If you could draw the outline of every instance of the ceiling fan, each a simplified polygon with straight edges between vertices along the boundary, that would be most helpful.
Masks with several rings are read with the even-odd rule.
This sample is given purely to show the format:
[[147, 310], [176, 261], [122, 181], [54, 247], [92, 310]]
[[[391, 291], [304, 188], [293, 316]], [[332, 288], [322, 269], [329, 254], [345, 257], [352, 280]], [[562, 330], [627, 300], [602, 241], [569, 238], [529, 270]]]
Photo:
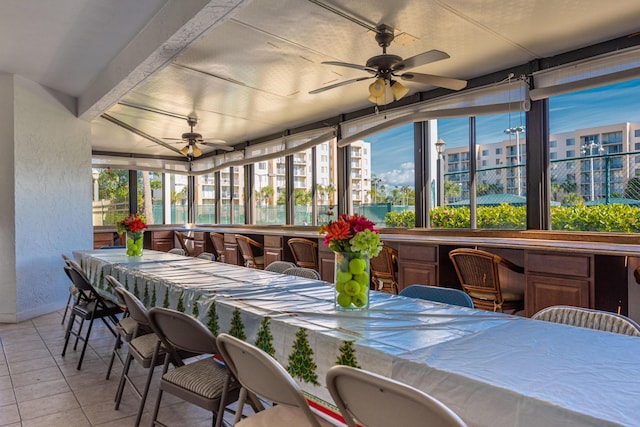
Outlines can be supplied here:
[[183, 133], [180, 138], [163, 138], [167, 140], [172, 140], [181, 141], [187, 144], [179, 151], [185, 156], [200, 157], [203, 153], [198, 144], [213, 147], [218, 150], [227, 151], [234, 151], [233, 147], [226, 145], [224, 145], [226, 141], [219, 139], [213, 139], [209, 141], [204, 141], [203, 137], [201, 134], [194, 132], [194, 127], [198, 122], [197, 116], [191, 115], [187, 116], [187, 122], [190, 127], [190, 132]]
[[424, 84], [432, 85], [453, 90], [460, 90], [466, 87], [468, 81], [428, 74], [406, 72], [398, 74], [403, 71], [430, 63], [449, 58], [447, 53], [437, 50], [430, 50], [406, 59], [396, 55], [387, 54], [386, 50], [395, 37], [393, 28], [384, 24], [375, 27], [376, 34], [375, 39], [383, 50], [382, 54], [369, 58], [364, 66], [356, 64], [333, 61], [322, 62], [322, 64], [333, 65], [357, 69], [369, 72], [372, 76], [356, 78], [340, 82], [308, 92], [314, 94], [359, 81], [375, 78], [376, 79], [369, 87], [369, 101], [379, 105], [384, 105], [400, 99], [408, 93], [409, 89], [400, 83], [397, 79]]

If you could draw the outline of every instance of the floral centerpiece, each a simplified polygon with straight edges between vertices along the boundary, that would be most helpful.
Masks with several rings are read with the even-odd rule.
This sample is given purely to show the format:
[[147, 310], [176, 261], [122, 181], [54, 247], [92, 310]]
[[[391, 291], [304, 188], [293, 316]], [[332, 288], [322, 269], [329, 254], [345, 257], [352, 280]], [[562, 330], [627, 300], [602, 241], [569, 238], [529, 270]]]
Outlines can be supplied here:
[[382, 248], [382, 244], [380, 240], [379, 231], [374, 228], [374, 223], [362, 216], [355, 214], [351, 216], [342, 213], [336, 221], [330, 221], [327, 225], [321, 226], [320, 233], [325, 235], [324, 241], [335, 254], [335, 308], [341, 310], [359, 310], [368, 308], [369, 298], [370, 272], [369, 259], [378, 255]]
[[120, 234], [126, 231], [126, 247], [127, 255], [132, 256], [142, 256], [144, 230], [147, 226], [145, 217], [139, 213], [135, 213], [128, 216], [116, 223], [118, 232]]

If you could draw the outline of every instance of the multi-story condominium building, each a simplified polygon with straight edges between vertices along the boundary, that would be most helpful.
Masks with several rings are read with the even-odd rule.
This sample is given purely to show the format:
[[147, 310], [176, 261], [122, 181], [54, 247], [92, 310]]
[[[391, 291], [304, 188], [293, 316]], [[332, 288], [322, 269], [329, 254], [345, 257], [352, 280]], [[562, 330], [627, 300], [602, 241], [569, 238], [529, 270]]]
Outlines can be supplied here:
[[[275, 159], [259, 162], [254, 165], [256, 199], [258, 206], [265, 206], [276, 205], [286, 187], [285, 164], [285, 156]], [[371, 203], [371, 156], [370, 143], [358, 141], [350, 145], [351, 165], [352, 195], [352, 203]], [[318, 195], [318, 204], [331, 204], [335, 202], [335, 189], [337, 180], [336, 171], [337, 150], [335, 144], [327, 142], [317, 146], [315, 156], [316, 184], [322, 189]], [[313, 183], [312, 174], [313, 151], [310, 149], [293, 154], [293, 179], [294, 189], [302, 189], [310, 191]], [[243, 200], [244, 182], [244, 176], [242, 167], [232, 167], [233, 173], [228, 168], [220, 172], [221, 192], [220, 197], [223, 203], [228, 203], [232, 195], [235, 200]], [[198, 177], [196, 187], [196, 205], [210, 205], [215, 203], [215, 179], [211, 174]], [[175, 191], [179, 191], [187, 185], [186, 177], [182, 180], [176, 180]], [[233, 191], [230, 189], [233, 181]]]
[[371, 203], [371, 150], [370, 143], [359, 141], [350, 145], [352, 192], [352, 202], [355, 204], [367, 204]]
[[[629, 180], [640, 175], [640, 155], [629, 155], [640, 150], [640, 122], [627, 122], [588, 128], [578, 129], [574, 131], [551, 134], [549, 138], [549, 156], [551, 167], [552, 184], [563, 184], [568, 188], [572, 188], [587, 201], [599, 199], [613, 195], [622, 195]], [[526, 196], [526, 139], [524, 133], [518, 132], [499, 142], [477, 145], [476, 153], [478, 177], [476, 183], [489, 185], [500, 192]], [[470, 160], [468, 146], [445, 148], [445, 180], [459, 184], [461, 192], [455, 199], [469, 199], [469, 180]]]

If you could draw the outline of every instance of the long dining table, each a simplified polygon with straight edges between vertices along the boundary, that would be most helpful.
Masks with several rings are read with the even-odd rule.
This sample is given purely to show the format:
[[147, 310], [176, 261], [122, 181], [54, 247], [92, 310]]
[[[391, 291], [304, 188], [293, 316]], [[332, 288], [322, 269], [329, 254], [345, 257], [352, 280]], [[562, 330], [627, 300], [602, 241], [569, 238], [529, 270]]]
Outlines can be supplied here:
[[517, 316], [459, 307], [372, 291], [369, 310], [349, 312], [336, 310], [333, 304], [334, 290], [330, 283], [160, 252], [145, 250], [143, 257], [127, 257], [123, 250], [111, 249], [94, 251], [76, 251], [74, 255], [96, 288], [108, 295], [112, 293], [104, 279], [106, 275], [113, 275], [148, 306], [165, 306], [193, 315], [215, 333], [227, 332], [256, 344], [271, 354], [289, 371], [305, 393], [312, 407], [337, 425], [341, 425], [340, 417], [325, 386], [324, 378], [328, 369], [338, 363], [361, 367], [408, 384], [430, 394], [451, 408], [470, 426], [640, 426], [640, 338], [533, 320]]

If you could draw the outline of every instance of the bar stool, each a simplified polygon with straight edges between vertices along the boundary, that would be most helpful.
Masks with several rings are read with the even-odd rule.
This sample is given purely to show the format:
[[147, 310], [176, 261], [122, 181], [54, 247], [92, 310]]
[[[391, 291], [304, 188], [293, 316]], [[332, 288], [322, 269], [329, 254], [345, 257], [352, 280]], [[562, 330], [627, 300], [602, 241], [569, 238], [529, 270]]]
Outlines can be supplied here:
[[235, 235], [238, 246], [246, 267], [260, 269], [264, 269], [264, 255], [254, 255], [253, 248], [260, 249], [258, 250], [263, 251], [263, 245], [260, 243], [246, 236], [242, 235]]
[[210, 232], [209, 237], [212, 243], [214, 248], [214, 252], [216, 256], [216, 260], [220, 262], [226, 262], [226, 256], [225, 258], [226, 250], [224, 244], [224, 235], [220, 233]]
[[318, 246], [317, 242], [302, 238], [291, 238], [287, 242], [296, 263], [298, 267], [307, 268], [318, 270]]

